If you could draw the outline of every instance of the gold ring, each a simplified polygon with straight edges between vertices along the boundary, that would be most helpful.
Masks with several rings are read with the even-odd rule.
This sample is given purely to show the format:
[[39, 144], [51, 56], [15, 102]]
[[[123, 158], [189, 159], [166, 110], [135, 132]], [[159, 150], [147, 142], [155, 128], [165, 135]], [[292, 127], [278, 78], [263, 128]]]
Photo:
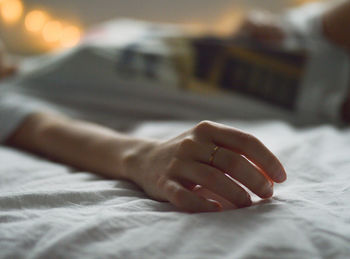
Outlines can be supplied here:
[[215, 146], [213, 152], [212, 152], [209, 160], [209, 164], [212, 166], [213, 166], [213, 162], [216, 154], [219, 149], [219, 147], [217, 146]]

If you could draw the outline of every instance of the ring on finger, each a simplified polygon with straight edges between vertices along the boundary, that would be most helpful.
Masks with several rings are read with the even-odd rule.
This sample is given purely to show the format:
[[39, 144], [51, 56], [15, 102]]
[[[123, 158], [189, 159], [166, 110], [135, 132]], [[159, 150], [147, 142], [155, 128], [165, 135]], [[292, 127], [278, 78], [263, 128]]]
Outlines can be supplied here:
[[209, 161], [209, 163], [212, 167], [214, 164], [215, 155], [217, 154], [217, 153], [220, 147], [219, 146], [215, 146], [210, 156]]

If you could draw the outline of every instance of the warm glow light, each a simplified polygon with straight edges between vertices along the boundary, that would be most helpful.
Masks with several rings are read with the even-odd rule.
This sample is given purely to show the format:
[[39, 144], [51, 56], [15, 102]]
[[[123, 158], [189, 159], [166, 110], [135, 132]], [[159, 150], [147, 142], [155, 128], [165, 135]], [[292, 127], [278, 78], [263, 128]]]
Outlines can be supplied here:
[[218, 21], [218, 22], [213, 25], [213, 28], [215, 32], [223, 35], [231, 35], [240, 28], [243, 20], [245, 16], [244, 12], [240, 9], [236, 7], [232, 10], [227, 10]]
[[19, 20], [22, 15], [23, 11], [23, 5], [21, 1], [19, 0], [5, 0], [1, 1], [1, 15], [4, 21], [8, 23], [13, 23]]
[[294, 3], [297, 5], [301, 5], [314, 2], [319, 2], [322, 0], [294, 0]]
[[39, 10], [35, 10], [28, 13], [25, 18], [25, 26], [28, 31], [33, 32], [40, 32], [44, 26], [48, 18], [48, 15], [44, 12]]
[[45, 25], [42, 32], [44, 40], [50, 43], [53, 43], [59, 41], [61, 37], [62, 33], [62, 24], [58, 21], [50, 21], [45, 24]]
[[79, 42], [81, 35], [80, 29], [75, 26], [68, 26], [64, 28], [62, 33], [61, 36], [60, 42], [61, 42], [62, 47], [72, 47], [76, 45]]

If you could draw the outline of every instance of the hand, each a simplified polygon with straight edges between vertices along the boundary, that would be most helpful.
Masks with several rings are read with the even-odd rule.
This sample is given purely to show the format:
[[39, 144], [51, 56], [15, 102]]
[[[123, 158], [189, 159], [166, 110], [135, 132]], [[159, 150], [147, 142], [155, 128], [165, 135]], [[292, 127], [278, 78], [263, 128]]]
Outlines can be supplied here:
[[[202, 197], [193, 191], [199, 185], [227, 201], [238, 207], [250, 206], [252, 202], [249, 194], [235, 181], [239, 182], [261, 198], [270, 198], [273, 193], [273, 182], [283, 182], [286, 178], [285, 170], [277, 158], [255, 137], [231, 127], [208, 121], [203, 121], [193, 128], [174, 138], [167, 141], [154, 142], [128, 155], [125, 161], [125, 168], [130, 179], [143, 188], [146, 193], [156, 200], [169, 201], [182, 210], [190, 212], [202, 212], [219, 211], [223, 207], [219, 199], [215, 200]], [[216, 146], [219, 147], [213, 155]], [[212, 162], [209, 160], [213, 157]]]
[[270, 13], [265, 11], [256, 11], [249, 14], [245, 19], [242, 24], [240, 29], [237, 33], [237, 36], [243, 35], [251, 38], [262, 43], [273, 45], [281, 45], [286, 36], [284, 30], [279, 24], [277, 17]]

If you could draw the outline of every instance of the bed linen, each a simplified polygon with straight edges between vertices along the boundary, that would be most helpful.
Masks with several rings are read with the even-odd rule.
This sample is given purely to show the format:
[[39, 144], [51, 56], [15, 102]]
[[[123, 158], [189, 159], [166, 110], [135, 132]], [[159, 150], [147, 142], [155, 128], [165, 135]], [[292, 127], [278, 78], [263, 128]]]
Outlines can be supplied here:
[[[275, 193], [272, 199], [262, 201], [256, 198], [254, 207], [215, 213], [188, 214], [177, 211], [172, 205], [151, 200], [131, 182], [104, 179], [87, 172], [82, 171], [4, 146], [0, 147], [0, 258], [211, 258], [350, 258], [350, 129], [338, 129], [328, 125], [305, 128], [295, 128], [286, 123], [275, 121], [258, 122], [226, 121], [226, 123], [247, 131], [257, 136], [280, 158], [288, 173], [288, 179], [285, 183], [275, 186]], [[166, 138], [176, 135], [194, 125], [190, 122], [150, 122], [142, 124], [130, 133], [136, 136]]]

